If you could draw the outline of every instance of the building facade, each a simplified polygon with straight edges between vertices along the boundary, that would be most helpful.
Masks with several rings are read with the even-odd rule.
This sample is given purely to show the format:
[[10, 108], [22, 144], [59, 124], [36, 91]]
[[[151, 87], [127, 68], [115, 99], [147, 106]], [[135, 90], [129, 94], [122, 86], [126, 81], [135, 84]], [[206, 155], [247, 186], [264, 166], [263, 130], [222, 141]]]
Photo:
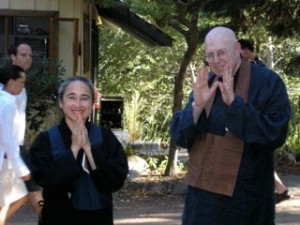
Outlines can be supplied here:
[[97, 12], [93, 4], [83, 0], [0, 0], [0, 56], [5, 55], [9, 48], [17, 42], [26, 42], [32, 45], [34, 57], [41, 59], [47, 58], [53, 62], [61, 62], [66, 71], [66, 76], [82, 75], [88, 78], [93, 78], [94, 71], [90, 68], [94, 68], [92, 58], [93, 58], [91, 49], [95, 49], [93, 43], [98, 44], [92, 40], [93, 36], [93, 26], [96, 26]]

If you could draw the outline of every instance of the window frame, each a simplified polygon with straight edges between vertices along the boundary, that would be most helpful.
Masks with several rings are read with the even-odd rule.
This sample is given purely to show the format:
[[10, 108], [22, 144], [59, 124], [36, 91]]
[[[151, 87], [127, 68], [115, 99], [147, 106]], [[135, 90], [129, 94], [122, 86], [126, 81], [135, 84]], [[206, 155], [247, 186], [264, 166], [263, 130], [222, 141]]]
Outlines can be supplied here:
[[8, 17], [18, 17], [43, 18], [47, 18], [49, 23], [49, 36], [48, 34], [49, 41], [48, 56], [49, 62], [57, 62], [58, 60], [58, 22], [59, 12], [55, 11], [49, 11], [27, 10], [16, 10], [4, 9], [0, 9], [0, 17], [4, 17], [7, 18], [5, 21], [4, 36], [4, 52], [7, 52], [10, 47], [8, 43], [8, 35], [9, 37], [8, 26]]

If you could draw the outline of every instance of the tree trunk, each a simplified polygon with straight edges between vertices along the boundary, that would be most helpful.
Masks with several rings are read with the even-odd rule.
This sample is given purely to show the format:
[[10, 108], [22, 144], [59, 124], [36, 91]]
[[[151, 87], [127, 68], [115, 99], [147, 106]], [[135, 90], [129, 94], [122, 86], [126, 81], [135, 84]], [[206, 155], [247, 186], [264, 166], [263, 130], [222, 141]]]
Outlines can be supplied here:
[[169, 151], [169, 157], [167, 165], [164, 176], [173, 176], [173, 177], [177, 175], [178, 173], [177, 159], [178, 157], [178, 149], [176, 147], [175, 143], [171, 140]]
[[271, 36], [269, 36], [268, 52], [267, 57], [267, 66], [272, 69], [274, 68], [274, 58], [273, 45], [273, 41]]
[[[178, 76], [175, 77], [174, 94], [173, 103], [173, 113], [174, 113], [182, 108], [183, 92], [183, 85], [187, 68], [191, 61], [194, 54], [195, 53], [198, 46], [199, 38], [199, 32], [197, 28], [197, 22], [192, 24], [194, 25], [189, 29], [189, 30], [186, 36], [186, 38], [188, 46], [187, 50], [184, 55], [180, 68], [178, 75]], [[174, 142], [171, 137], [170, 143], [169, 156], [169, 157], [167, 166], [165, 172], [165, 176], [175, 176], [178, 174], [177, 159], [178, 151]]]

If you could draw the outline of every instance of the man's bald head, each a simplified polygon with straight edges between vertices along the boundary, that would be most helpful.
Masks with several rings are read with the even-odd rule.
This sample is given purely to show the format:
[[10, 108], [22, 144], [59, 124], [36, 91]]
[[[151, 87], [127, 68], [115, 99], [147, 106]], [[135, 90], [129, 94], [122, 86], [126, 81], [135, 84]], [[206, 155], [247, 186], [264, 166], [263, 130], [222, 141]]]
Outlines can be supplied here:
[[237, 41], [236, 36], [234, 32], [231, 29], [224, 27], [219, 26], [214, 28], [206, 35], [205, 40], [205, 45], [208, 45], [212, 43], [213, 42], [222, 42], [233, 43]]
[[212, 71], [219, 76], [222, 76], [226, 68], [232, 68], [232, 71], [235, 73], [239, 67], [241, 62], [240, 49], [240, 44], [237, 42], [235, 33], [231, 29], [224, 27], [219, 26], [214, 28], [206, 35], [205, 40], [205, 58], [208, 63], [211, 70]]

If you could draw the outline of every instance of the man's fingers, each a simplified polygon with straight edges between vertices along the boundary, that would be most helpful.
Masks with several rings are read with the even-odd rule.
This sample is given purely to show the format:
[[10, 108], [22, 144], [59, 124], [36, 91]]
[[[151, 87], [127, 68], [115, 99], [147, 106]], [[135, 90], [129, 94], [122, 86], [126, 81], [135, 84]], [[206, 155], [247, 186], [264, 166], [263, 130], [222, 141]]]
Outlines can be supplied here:
[[196, 82], [195, 68], [190, 62], [189, 67], [191, 71], [191, 76], [192, 82]]
[[202, 83], [206, 85], [207, 85], [208, 79], [208, 67], [204, 66], [206, 65], [204, 63], [203, 65], [197, 68], [197, 81]]

